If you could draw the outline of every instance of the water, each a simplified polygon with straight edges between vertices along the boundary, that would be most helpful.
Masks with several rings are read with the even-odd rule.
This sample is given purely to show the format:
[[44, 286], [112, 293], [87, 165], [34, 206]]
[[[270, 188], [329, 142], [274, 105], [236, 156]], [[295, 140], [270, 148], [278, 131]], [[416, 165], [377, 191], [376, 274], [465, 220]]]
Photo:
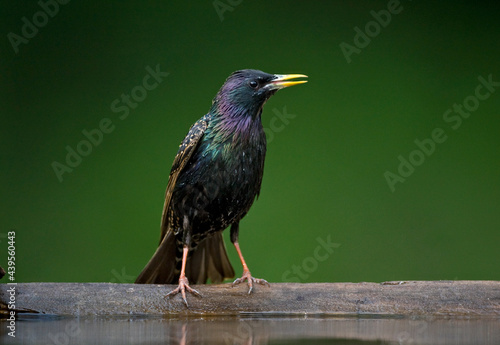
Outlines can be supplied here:
[[434, 318], [422, 319], [365, 317], [359, 318], [331, 317], [327, 318], [316, 315], [308, 316], [273, 315], [267, 314], [244, 314], [239, 317], [156, 318], [144, 317], [118, 318], [91, 318], [29, 317], [17, 321], [16, 338], [8, 337], [6, 328], [0, 323], [0, 344], [121, 344], [125, 343], [134, 344], [500, 344], [500, 319], [456, 319]]

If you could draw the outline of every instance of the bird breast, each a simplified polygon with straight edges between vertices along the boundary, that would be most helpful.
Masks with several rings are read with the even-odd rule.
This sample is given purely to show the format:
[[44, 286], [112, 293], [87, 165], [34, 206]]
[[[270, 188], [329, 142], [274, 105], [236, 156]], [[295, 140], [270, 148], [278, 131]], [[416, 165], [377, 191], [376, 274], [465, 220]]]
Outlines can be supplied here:
[[220, 231], [242, 218], [249, 210], [260, 190], [266, 149], [264, 136], [261, 140], [252, 142], [241, 140], [236, 141], [228, 140], [223, 143], [204, 142], [200, 145], [187, 166], [180, 175], [173, 195], [172, 206], [177, 217], [181, 219], [187, 217], [194, 233], [206, 231]]

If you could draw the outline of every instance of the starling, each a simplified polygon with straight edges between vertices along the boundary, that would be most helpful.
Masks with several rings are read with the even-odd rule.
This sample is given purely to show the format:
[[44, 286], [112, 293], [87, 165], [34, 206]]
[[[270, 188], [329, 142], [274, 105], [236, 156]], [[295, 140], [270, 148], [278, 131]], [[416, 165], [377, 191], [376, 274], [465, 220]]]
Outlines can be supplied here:
[[135, 283], [150, 284], [178, 284], [177, 288], [167, 295], [173, 295], [180, 292], [187, 307], [186, 290], [198, 296], [200, 294], [189, 286], [189, 282], [200, 284], [206, 283], [208, 279], [216, 284], [234, 276], [234, 271], [228, 259], [221, 231], [230, 226], [230, 236], [243, 266], [243, 276], [234, 281], [233, 285], [247, 281], [250, 294], [254, 283], [268, 284], [266, 280], [253, 278], [245, 262], [238, 243], [239, 222], [248, 212], [261, 188], [266, 150], [266, 138], [261, 119], [262, 110], [265, 103], [278, 89], [307, 82], [303, 80], [292, 81], [292, 79], [308, 77], [301, 74], [275, 75], [256, 70], [247, 69], [234, 72], [227, 79], [213, 100], [210, 111], [193, 125], [180, 146], [172, 166], [167, 187], [161, 222], [161, 234], [159, 246], [153, 256], [138, 277]]

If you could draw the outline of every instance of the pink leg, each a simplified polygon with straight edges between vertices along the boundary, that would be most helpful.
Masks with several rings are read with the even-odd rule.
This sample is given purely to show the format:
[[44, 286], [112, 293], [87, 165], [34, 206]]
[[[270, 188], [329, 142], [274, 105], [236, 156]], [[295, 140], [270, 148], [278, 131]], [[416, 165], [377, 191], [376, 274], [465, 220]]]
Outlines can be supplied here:
[[258, 279], [253, 277], [252, 276], [245, 261], [239, 246], [239, 243], [235, 241], [234, 245], [240, 258], [243, 268], [243, 272], [242, 277], [237, 279], [233, 282], [233, 286], [241, 283], [245, 281], [246, 280], [249, 288], [248, 293], [249, 294], [252, 292], [253, 288], [253, 283], [256, 283], [269, 286], [269, 284], [266, 280], [262, 279]]
[[183, 249], [182, 265], [179, 279], [179, 283], [178, 287], [166, 295], [168, 298], [168, 296], [172, 296], [180, 292], [182, 296], [182, 298], [187, 308], [188, 304], [186, 298], [186, 290], [191, 293], [197, 296], [201, 296], [198, 291], [197, 291], [193, 289], [188, 285], [189, 283], [187, 278], [185, 275], [185, 270], [188, 252], [189, 250], [188, 246], [184, 246]]

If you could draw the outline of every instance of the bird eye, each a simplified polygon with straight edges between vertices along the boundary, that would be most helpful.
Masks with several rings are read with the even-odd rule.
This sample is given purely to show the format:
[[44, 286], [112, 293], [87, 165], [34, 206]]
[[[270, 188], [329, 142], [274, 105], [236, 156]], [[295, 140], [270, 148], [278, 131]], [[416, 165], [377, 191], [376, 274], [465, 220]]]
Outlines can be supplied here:
[[258, 84], [258, 82], [254, 80], [253, 80], [249, 82], [250, 87], [255, 88], [253, 89], [257, 88]]

